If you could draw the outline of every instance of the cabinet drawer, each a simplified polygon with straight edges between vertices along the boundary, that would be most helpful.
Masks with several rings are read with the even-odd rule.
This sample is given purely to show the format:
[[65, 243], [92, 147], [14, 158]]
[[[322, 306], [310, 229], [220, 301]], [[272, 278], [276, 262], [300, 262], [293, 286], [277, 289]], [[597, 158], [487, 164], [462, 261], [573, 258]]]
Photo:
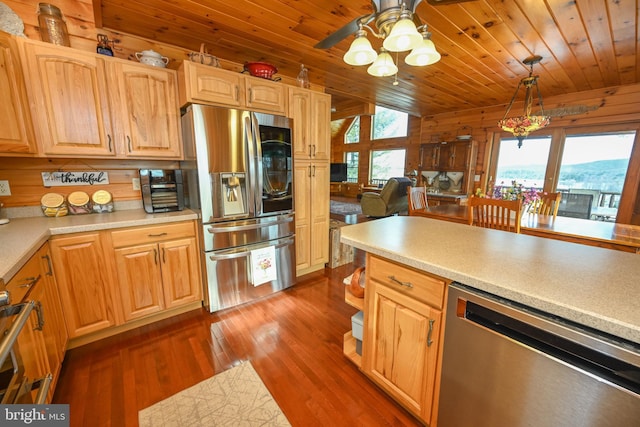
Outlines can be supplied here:
[[428, 304], [436, 308], [442, 308], [444, 304], [444, 299], [445, 287], [447, 283], [444, 279], [426, 274], [426, 273], [400, 265], [384, 259], [371, 256], [368, 259], [367, 267], [369, 279], [374, 280], [411, 297]]
[[111, 232], [113, 247], [121, 247], [147, 243], [157, 242], [195, 236], [194, 226], [192, 222], [183, 222], [179, 223], [174, 223], [158, 226], [140, 227], [116, 231]]
[[41, 278], [39, 258], [35, 255], [30, 258], [30, 259], [6, 285], [6, 289], [9, 291], [12, 304], [20, 303], [28, 292]]

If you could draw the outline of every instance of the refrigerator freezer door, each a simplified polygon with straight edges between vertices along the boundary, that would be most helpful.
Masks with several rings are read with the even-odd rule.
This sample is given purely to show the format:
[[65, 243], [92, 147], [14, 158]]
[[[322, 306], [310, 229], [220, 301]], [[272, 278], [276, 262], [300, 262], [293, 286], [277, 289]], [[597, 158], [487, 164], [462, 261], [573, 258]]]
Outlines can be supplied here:
[[[207, 275], [208, 279], [205, 302], [210, 312], [238, 305], [262, 297], [291, 286], [295, 283], [295, 245], [293, 236], [276, 240], [255, 245], [245, 246], [217, 251], [205, 252]], [[260, 263], [264, 258], [256, 259], [255, 254], [263, 251], [258, 250], [273, 247], [273, 256], [268, 256], [268, 268], [274, 268], [276, 279], [264, 282], [257, 275], [256, 271], [263, 269]]]
[[295, 233], [294, 218], [294, 214], [287, 214], [267, 217], [225, 222], [217, 223], [204, 224], [203, 229], [203, 250], [208, 251], [219, 250], [234, 247], [250, 245], [291, 236]]

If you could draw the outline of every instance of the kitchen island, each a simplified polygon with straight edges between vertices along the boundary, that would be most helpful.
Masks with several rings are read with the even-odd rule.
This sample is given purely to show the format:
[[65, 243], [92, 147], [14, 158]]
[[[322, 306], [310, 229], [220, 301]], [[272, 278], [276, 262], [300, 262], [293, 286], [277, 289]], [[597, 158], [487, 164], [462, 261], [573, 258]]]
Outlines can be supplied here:
[[464, 284], [594, 329], [601, 332], [640, 345], [640, 299], [636, 298], [640, 288], [640, 259], [634, 254], [550, 239], [481, 228], [423, 217], [394, 216], [386, 218], [343, 227], [341, 231], [341, 242], [392, 261]]

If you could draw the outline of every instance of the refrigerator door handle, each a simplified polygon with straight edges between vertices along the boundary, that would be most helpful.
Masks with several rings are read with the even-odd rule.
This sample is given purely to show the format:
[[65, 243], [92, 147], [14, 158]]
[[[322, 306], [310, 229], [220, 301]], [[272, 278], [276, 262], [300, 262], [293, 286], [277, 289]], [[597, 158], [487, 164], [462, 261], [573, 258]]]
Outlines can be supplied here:
[[256, 145], [254, 140], [255, 134], [253, 127], [253, 113], [248, 111], [243, 111], [242, 116], [243, 130], [245, 142], [244, 140], [247, 151], [247, 160], [246, 158], [248, 174], [247, 186], [248, 200], [254, 202], [249, 202], [249, 210], [250, 216], [255, 216], [259, 214], [257, 207], [258, 199], [262, 195], [258, 196], [258, 188], [255, 180], [258, 175], [255, 167]]
[[[251, 250], [244, 250], [244, 251], [228, 253], [221, 254], [209, 255], [209, 257], [212, 261], [216, 261], [233, 259], [246, 257], [250, 255]], [[275, 249], [277, 249], [290, 245], [294, 243], [294, 239], [290, 238], [280, 241], [275, 245]], [[252, 248], [257, 249], [269, 246], [269, 245], [257, 245]]]
[[250, 113], [251, 118], [252, 142], [255, 154], [254, 160], [255, 168], [255, 175], [254, 173], [255, 185], [254, 189], [256, 192], [255, 196], [256, 208], [256, 215], [260, 217], [263, 213], [263, 207], [262, 196], [264, 187], [263, 166], [262, 159], [263, 161], [262, 152], [262, 143], [259, 131], [259, 125], [257, 117], [254, 113]]
[[260, 228], [269, 227], [275, 225], [286, 224], [294, 221], [294, 216], [288, 216], [278, 220], [261, 223], [254, 223], [245, 225], [237, 226], [212, 226], [207, 228], [207, 230], [210, 234], [214, 234], [217, 232], [227, 232], [240, 231], [251, 230]]

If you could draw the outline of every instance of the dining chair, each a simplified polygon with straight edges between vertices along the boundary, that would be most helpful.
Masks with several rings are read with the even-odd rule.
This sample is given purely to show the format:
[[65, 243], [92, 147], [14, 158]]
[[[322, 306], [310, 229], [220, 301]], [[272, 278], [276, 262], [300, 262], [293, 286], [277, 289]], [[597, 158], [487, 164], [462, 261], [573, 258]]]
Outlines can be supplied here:
[[546, 215], [551, 215], [555, 218], [557, 215], [560, 204], [562, 197], [562, 193], [560, 192], [551, 193], [543, 192], [537, 192], [539, 199], [530, 205], [528, 211], [530, 213]]
[[468, 221], [469, 225], [473, 225], [482, 227], [520, 233], [521, 216], [522, 204], [521, 200], [508, 200], [484, 198], [472, 196], [468, 201], [469, 216]]
[[425, 210], [428, 206], [426, 186], [417, 186], [413, 187], [407, 187], [408, 201], [408, 211], [409, 215], [416, 215], [417, 212]]

